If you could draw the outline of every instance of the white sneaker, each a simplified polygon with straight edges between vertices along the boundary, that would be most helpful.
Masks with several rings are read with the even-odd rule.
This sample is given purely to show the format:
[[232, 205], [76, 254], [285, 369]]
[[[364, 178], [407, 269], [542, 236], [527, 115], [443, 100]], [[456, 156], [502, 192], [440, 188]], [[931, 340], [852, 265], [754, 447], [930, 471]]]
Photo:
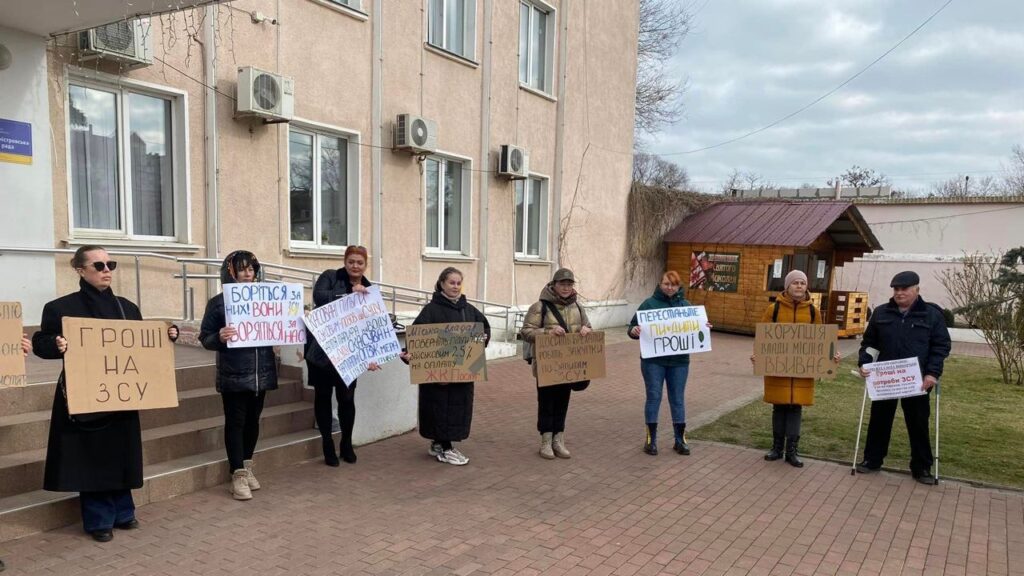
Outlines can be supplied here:
[[469, 462], [469, 458], [462, 453], [458, 449], [453, 447], [451, 451], [459, 457], [463, 459], [467, 463]]
[[435, 457], [440, 462], [458, 466], [460, 466], [468, 464], [468, 459], [453, 449], [454, 450], [444, 450]]
[[443, 451], [439, 442], [431, 442], [428, 451], [428, 455], [435, 457], [439, 456]]

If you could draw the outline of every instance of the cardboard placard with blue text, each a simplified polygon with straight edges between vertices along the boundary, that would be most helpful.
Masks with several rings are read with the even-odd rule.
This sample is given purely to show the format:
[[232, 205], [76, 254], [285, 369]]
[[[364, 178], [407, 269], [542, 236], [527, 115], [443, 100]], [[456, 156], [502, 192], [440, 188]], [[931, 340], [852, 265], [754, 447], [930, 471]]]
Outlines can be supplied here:
[[834, 378], [837, 372], [838, 365], [833, 359], [837, 348], [838, 326], [833, 324], [779, 323], [757, 323], [755, 330], [754, 353], [754, 371], [755, 375], [803, 378]]
[[22, 386], [26, 385], [25, 360], [20, 342], [23, 334], [22, 309], [20, 302], [0, 302], [0, 388]]
[[303, 321], [303, 287], [299, 284], [255, 282], [225, 284], [223, 292], [225, 314], [227, 326], [233, 326], [238, 334], [226, 343], [229, 348], [238, 348], [305, 344], [306, 334]]
[[922, 390], [923, 380], [917, 356], [903, 359], [884, 361], [864, 364], [863, 368], [867, 369], [869, 373], [865, 380], [869, 397], [873, 401], [903, 398], [927, 394], [927, 390]]
[[63, 317], [63, 335], [69, 343], [64, 358], [67, 401], [70, 414], [167, 408], [178, 406], [175, 373], [174, 348], [167, 334], [168, 324], [160, 321], [137, 321]]
[[711, 351], [711, 330], [707, 327], [708, 321], [705, 306], [686, 306], [637, 311], [637, 318], [640, 329], [641, 358], [648, 358], [705, 352]]
[[486, 359], [486, 335], [482, 323], [460, 322], [455, 323], [410, 325], [407, 329], [407, 348], [410, 355], [410, 379], [412, 384], [459, 382], [478, 382], [487, 380]]
[[538, 335], [535, 340], [535, 358], [539, 387], [597, 379], [604, 377], [606, 373], [605, 348], [604, 332], [594, 331], [584, 336], [578, 333], [570, 333], [560, 336], [549, 334]]
[[353, 293], [314, 309], [306, 316], [305, 322], [347, 386], [366, 371], [371, 361], [381, 365], [398, 357], [401, 348], [378, 286], [370, 286], [365, 293]]

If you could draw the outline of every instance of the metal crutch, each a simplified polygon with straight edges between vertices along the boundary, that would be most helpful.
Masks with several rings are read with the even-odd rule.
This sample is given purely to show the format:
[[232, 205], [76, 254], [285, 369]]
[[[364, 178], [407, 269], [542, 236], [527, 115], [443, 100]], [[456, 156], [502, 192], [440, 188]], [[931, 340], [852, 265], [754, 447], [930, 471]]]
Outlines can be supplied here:
[[856, 465], [859, 452], [859, 445], [863, 423], [866, 402], [868, 395], [867, 384], [865, 381], [864, 392], [860, 414], [859, 424], [858, 425], [856, 443], [852, 461], [850, 475], [856, 475]]
[[939, 481], [939, 432], [940, 410], [940, 406], [941, 392], [940, 383], [937, 379], [935, 386], [936, 394], [936, 406], [935, 429], [935, 454], [934, 458], [935, 468], [935, 473], [936, 485]]

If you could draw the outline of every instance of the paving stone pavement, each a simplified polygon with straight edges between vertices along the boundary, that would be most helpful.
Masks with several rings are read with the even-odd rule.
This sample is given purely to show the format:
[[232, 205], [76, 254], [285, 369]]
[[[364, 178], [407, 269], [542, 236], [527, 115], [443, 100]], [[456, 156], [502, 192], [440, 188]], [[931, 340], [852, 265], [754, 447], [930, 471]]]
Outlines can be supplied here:
[[[358, 448], [359, 464], [330, 468], [315, 460], [259, 477], [264, 487], [249, 502], [235, 502], [223, 486], [140, 508], [141, 530], [117, 533], [111, 544], [96, 544], [74, 526], [0, 545], [8, 574], [197, 574], [566, 575], [917, 574], [1024, 574], [1024, 494], [978, 488], [950, 481], [928, 488], [899, 473], [852, 477], [845, 466], [808, 459], [805, 469], [763, 461], [758, 450], [693, 441], [693, 456], [671, 453], [671, 432], [664, 425], [660, 435], [663, 454], [653, 458], [640, 451], [643, 433], [643, 388], [635, 342], [617, 342], [608, 346], [608, 377], [573, 395], [566, 434], [572, 460], [545, 461], [536, 455], [535, 388], [527, 365], [516, 358], [490, 365], [490, 382], [477, 385], [473, 435], [459, 447], [472, 459], [467, 467], [440, 464], [427, 456], [427, 441], [412, 433]], [[692, 426], [760, 394], [760, 380], [749, 374], [750, 338], [716, 333], [713, 352], [694, 356], [687, 392], [688, 417]]]

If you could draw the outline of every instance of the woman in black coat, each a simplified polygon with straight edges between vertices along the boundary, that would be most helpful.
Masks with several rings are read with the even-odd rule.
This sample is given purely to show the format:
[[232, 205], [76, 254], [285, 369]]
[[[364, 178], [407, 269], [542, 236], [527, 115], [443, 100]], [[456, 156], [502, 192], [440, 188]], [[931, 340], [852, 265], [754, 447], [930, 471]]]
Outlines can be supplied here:
[[[216, 388], [222, 397], [225, 418], [224, 439], [232, 478], [231, 491], [236, 500], [250, 500], [253, 492], [261, 487], [253, 472], [253, 457], [259, 434], [259, 424], [267, 390], [276, 390], [278, 386], [276, 355], [272, 346], [237, 348], [229, 348], [227, 343], [238, 334], [234, 326], [227, 326], [223, 292], [211, 298], [207, 305], [201, 325], [199, 339], [205, 349], [217, 351], [217, 369]], [[235, 251], [226, 256], [220, 271], [222, 284], [253, 282], [260, 276], [260, 265], [255, 255], [247, 251]]]
[[[70, 416], [65, 395], [65, 376], [62, 370], [56, 389], [51, 414], [43, 487], [48, 491], [79, 492], [84, 530], [101, 542], [112, 540], [112, 528], [133, 529], [138, 527], [131, 491], [143, 486], [143, 465], [141, 431], [138, 411], [120, 411]], [[101, 246], [83, 246], [76, 251], [70, 263], [80, 277], [80, 290], [47, 303], [43, 308], [40, 330], [33, 335], [33, 350], [39, 358], [61, 360], [67, 349], [67, 341], [62, 334], [63, 317], [95, 318], [117, 320], [143, 320], [138, 307], [127, 299], [114, 295], [110, 287], [116, 264]], [[168, 337], [173, 342], [178, 336], [177, 326], [169, 326]]]
[[[465, 440], [470, 434], [473, 406], [474, 382], [444, 382], [419, 385], [419, 434], [431, 442], [428, 453], [440, 462], [460, 466], [469, 463], [468, 458], [453, 446], [453, 442]], [[422, 310], [413, 324], [439, 324], [461, 322], [475, 322], [483, 324], [486, 344], [490, 338], [490, 326], [485, 316], [468, 302], [461, 293], [463, 276], [458, 269], [450, 267], [443, 270], [436, 284], [432, 300]], [[407, 351], [399, 356], [407, 363], [410, 357]]]
[[[322, 437], [323, 451], [325, 464], [334, 467], [339, 466], [338, 454], [335, 450], [332, 436], [333, 422], [331, 396], [335, 395], [338, 405], [338, 418], [341, 430], [340, 451], [341, 459], [348, 463], [355, 463], [357, 459], [352, 443], [352, 437], [356, 412], [354, 398], [357, 380], [347, 386], [308, 328], [305, 353], [308, 369], [308, 381], [315, 389], [314, 412], [317, 425]], [[344, 255], [344, 267], [325, 271], [318, 278], [314, 286], [313, 298], [316, 308], [355, 292], [362, 293], [372, 284], [364, 275], [369, 254], [363, 246], [349, 246]], [[367, 368], [371, 371], [379, 370], [379, 366], [372, 361]]]

